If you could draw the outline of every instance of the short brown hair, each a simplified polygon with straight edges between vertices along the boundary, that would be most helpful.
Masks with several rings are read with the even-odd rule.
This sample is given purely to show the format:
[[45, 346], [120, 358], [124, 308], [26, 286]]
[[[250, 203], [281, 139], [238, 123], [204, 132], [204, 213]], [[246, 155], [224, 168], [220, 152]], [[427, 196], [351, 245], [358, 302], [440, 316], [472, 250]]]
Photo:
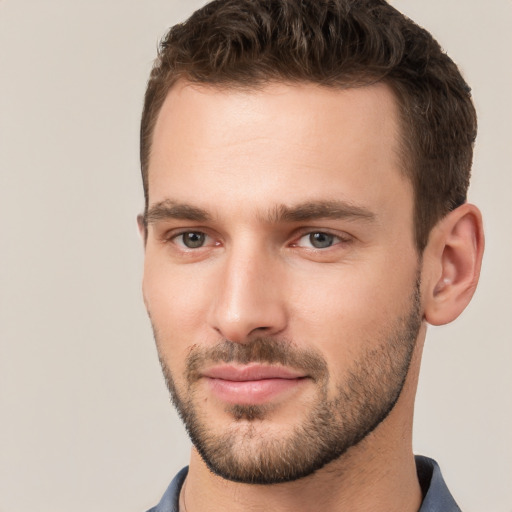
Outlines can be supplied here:
[[161, 107], [170, 89], [178, 79], [221, 87], [254, 89], [276, 81], [291, 83], [304, 82], [315, 83], [328, 87], [346, 88], [367, 85], [380, 81], [387, 83], [395, 93], [401, 114], [404, 169], [413, 185], [415, 198], [415, 240], [420, 253], [426, 246], [431, 229], [445, 214], [465, 202], [469, 181], [474, 141], [476, 136], [476, 115], [468, 87], [455, 64], [443, 51], [430, 34], [382, 0], [214, 0], [197, 11], [185, 22], [172, 27], [162, 41], [147, 87], [141, 124], [140, 152], [146, 207], [148, 203], [148, 169], [153, 131]]

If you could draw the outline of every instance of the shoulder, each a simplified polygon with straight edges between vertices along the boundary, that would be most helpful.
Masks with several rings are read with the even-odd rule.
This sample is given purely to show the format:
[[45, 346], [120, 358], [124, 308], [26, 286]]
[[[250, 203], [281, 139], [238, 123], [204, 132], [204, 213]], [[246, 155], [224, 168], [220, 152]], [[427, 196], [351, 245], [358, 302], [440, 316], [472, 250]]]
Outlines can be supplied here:
[[158, 504], [154, 507], [148, 510], [147, 512], [179, 512], [179, 495], [184, 481], [188, 473], [188, 467], [184, 467], [173, 479]]

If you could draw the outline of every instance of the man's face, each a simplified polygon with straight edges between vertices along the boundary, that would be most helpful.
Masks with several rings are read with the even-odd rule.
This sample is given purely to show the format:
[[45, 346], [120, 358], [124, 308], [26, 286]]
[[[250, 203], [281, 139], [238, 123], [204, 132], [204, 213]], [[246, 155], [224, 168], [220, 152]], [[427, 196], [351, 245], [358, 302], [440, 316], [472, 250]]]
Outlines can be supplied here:
[[336, 458], [376, 428], [392, 410], [404, 384], [421, 322], [419, 291], [419, 264], [413, 237], [413, 197], [411, 185], [400, 170], [398, 114], [391, 91], [383, 85], [339, 91], [312, 85], [290, 86], [276, 83], [257, 91], [222, 90], [180, 83], [170, 92], [156, 124], [149, 168], [148, 229], [143, 290], [167, 384], [197, 450], [212, 470], [223, 477], [242, 482], [271, 483], [293, 480], [311, 473]]

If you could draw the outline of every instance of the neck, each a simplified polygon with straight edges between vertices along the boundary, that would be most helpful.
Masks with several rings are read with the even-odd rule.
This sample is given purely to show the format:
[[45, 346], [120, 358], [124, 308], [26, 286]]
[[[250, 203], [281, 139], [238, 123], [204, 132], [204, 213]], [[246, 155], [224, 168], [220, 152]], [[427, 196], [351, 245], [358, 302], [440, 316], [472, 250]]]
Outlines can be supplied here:
[[389, 454], [381, 453], [372, 455], [370, 462], [360, 467], [354, 453], [348, 453], [339, 460], [329, 464], [312, 475], [293, 482], [271, 485], [253, 485], [230, 482], [211, 473], [195, 450], [192, 455], [189, 473], [182, 497], [186, 501], [186, 512], [218, 512], [228, 510], [232, 512], [272, 510], [278, 512], [292, 511], [315, 512], [320, 509], [328, 512], [349, 511], [353, 512], [386, 511], [399, 510], [405, 512], [417, 512], [421, 504], [421, 492], [417, 478], [414, 458], [411, 453], [407, 456], [395, 453]]

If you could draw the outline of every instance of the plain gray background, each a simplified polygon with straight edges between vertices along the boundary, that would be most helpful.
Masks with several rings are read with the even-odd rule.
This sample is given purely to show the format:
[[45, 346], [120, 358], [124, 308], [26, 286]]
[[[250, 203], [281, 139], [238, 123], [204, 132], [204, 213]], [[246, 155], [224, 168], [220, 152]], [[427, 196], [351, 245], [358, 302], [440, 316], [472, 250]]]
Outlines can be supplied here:
[[[135, 217], [143, 205], [138, 165], [138, 128], [143, 92], [158, 40], [168, 26], [184, 19], [203, 2], [186, 0], [0, 0], [0, 453], [0, 512], [49, 512], [142, 511], [157, 502], [174, 473], [187, 462], [189, 443], [168, 400], [140, 293], [142, 249], [136, 230]], [[465, 512], [512, 512], [512, 174], [511, 170], [512, 8], [511, 0], [396, 0], [394, 4], [434, 34], [457, 63], [472, 86], [480, 122], [470, 200], [482, 207], [488, 241], [480, 287], [469, 309], [453, 325], [429, 330], [416, 408], [415, 451], [438, 459], [451, 489]]]

